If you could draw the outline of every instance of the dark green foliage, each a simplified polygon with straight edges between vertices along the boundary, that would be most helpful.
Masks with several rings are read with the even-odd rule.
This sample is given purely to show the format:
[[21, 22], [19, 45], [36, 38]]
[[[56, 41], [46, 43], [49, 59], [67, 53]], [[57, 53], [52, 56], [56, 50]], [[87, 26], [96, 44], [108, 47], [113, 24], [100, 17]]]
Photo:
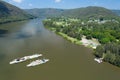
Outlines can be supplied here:
[[109, 38], [100, 38], [102, 39], [98, 41], [100, 41], [100, 43], [104, 44], [110, 42]]
[[109, 51], [108, 50], [105, 54], [104, 59], [104, 61], [108, 62], [112, 64], [115, 62], [116, 56], [117, 55], [113, 54]]
[[96, 49], [94, 54], [95, 56], [100, 58], [104, 56], [103, 55], [104, 51], [105, 51], [103, 46], [98, 46]]
[[98, 57], [103, 57], [104, 59], [104, 61], [108, 62], [115, 65], [120, 66], [120, 44], [114, 43], [108, 43], [104, 45], [102, 45], [97, 47], [96, 52], [94, 54]]
[[116, 55], [116, 58], [113, 64], [119, 66], [120, 68], [120, 56], [118, 55]]

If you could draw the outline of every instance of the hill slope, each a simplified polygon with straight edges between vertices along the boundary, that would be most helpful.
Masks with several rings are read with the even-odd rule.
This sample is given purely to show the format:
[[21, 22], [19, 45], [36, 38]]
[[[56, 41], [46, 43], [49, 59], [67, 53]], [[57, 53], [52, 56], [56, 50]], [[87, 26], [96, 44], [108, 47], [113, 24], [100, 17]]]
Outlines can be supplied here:
[[112, 11], [102, 7], [97, 7], [93, 6], [95, 7], [90, 6], [89, 7], [81, 8], [73, 9], [67, 10], [62, 13], [63, 16], [69, 16], [70, 18], [70, 16], [78, 18], [97, 18], [102, 17], [109, 18], [117, 16], [112, 12]]
[[44, 8], [40, 9], [36, 8], [34, 9], [25, 9], [26, 12], [32, 15], [39, 17], [52, 17], [60, 15], [65, 11], [62, 9], [48, 8]]
[[40, 17], [42, 16], [43, 17], [48, 17], [51, 16], [49, 17], [60, 16], [70, 17], [81, 18], [92, 18], [90, 17], [94, 18], [98, 18], [101, 17], [110, 18], [118, 16], [110, 10], [107, 9], [102, 7], [97, 7], [93, 6], [95, 7], [90, 6], [88, 7], [83, 8], [71, 9], [55, 9], [51, 8], [43, 9], [32, 9], [28, 10], [30, 9], [24, 10], [27, 12], [33, 15], [36, 15]]
[[32, 16], [29, 14], [28, 14], [24, 11], [19, 8], [8, 3], [3, 1], [0, 1], [0, 23], [4, 23], [9, 22], [22, 20], [27, 19], [33, 18], [33, 16]]

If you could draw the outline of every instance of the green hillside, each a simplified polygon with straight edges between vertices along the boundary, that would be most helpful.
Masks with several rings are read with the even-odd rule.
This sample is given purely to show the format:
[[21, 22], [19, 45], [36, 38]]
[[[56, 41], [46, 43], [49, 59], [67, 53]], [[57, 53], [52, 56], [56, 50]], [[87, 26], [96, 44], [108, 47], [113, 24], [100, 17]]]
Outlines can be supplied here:
[[60, 9], [50, 8], [44, 8], [40, 9], [36, 8], [34, 9], [25, 9], [26, 12], [32, 15], [39, 17], [51, 17], [60, 16], [64, 11], [64, 9]]
[[116, 14], [110, 10], [102, 7], [90, 6], [88, 7], [83, 8], [69, 9], [57, 9], [51, 8], [37, 9], [30, 9], [24, 10], [27, 12], [33, 15], [36, 15], [38, 17], [55, 17], [58, 16], [56, 17], [63, 16], [67, 17], [80, 18], [97, 18], [101, 17], [108, 18], [112, 18], [117, 16], [117, 14]]
[[0, 23], [5, 23], [10, 22], [23, 20], [28, 19], [35, 18], [33, 16], [27, 13], [23, 10], [22, 10], [19, 8], [15, 6], [10, 4], [3, 1], [0, 1]]
[[116, 13], [115, 15], [112, 11], [102, 7], [97, 7], [93, 6], [95, 7], [90, 6], [89, 7], [81, 8], [73, 9], [67, 10], [62, 13], [63, 16], [73, 17], [80, 18], [97, 18], [102, 17], [109, 18], [116, 17]]

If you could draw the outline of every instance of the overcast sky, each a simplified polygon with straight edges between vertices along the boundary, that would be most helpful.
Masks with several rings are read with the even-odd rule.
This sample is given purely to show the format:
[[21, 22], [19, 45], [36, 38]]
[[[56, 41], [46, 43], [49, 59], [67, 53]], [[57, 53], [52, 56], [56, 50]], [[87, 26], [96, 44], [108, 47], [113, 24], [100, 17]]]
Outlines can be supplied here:
[[91, 6], [99, 6], [104, 7], [110, 9], [120, 9], [120, 0], [3, 0], [17, 6], [24, 9], [37, 8], [60, 8], [64, 9], [77, 8]]

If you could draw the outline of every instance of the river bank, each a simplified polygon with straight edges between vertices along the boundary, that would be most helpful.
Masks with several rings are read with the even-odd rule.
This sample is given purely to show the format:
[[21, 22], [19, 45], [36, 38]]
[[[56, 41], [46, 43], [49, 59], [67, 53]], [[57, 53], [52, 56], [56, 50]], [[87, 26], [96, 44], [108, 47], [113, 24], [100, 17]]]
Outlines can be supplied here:
[[[72, 43], [65, 40], [67, 39], [63, 39], [63, 37], [59, 35], [57, 35], [44, 27], [40, 19], [36, 19], [34, 20], [30, 20], [23, 22], [18, 22], [6, 24], [1, 25], [1, 29], [5, 29], [10, 31], [10, 33], [16, 33], [17, 36], [17, 33], [15, 32], [19, 31], [24, 28], [27, 27], [29, 28], [30, 26], [37, 27], [37, 29], [40, 28], [40, 32], [38, 32], [36, 36], [25, 38], [20, 38], [16, 39], [16, 38], [10, 34], [6, 35], [9, 37], [1, 37], [0, 42], [0, 64], [1, 66], [0, 71], [1, 71], [0, 75], [0, 79], [3, 80], [35, 80], [33, 79], [42, 80], [71, 80], [75, 79], [82, 80], [115, 80], [113, 79], [119, 80], [120, 78], [119, 73], [120, 75], [120, 68], [114, 66], [107, 63], [98, 64], [98, 63], [94, 61], [93, 50], [82, 46], [70, 44]], [[44, 58], [45, 57], [50, 59], [50, 62], [47, 63], [42, 65], [31, 68], [27, 68], [25, 65], [30, 62], [32, 61], [30, 60], [26, 62], [15, 65], [9, 65], [9, 61], [13, 60], [15, 58], [24, 56], [29, 55], [33, 55], [31, 54], [36, 53], [38, 52], [43, 53], [44, 56], [40, 58]], [[37, 23], [39, 24], [35, 24], [35, 22]], [[108, 78], [108, 74], [109, 72], [109, 76]]]
[[86, 39], [85, 35], [84, 37], [83, 35], [82, 40], [79, 40], [75, 38], [73, 38], [63, 33], [60, 32], [56, 32], [63, 37], [71, 42], [76, 44], [79, 45], [84, 45], [85, 47], [89, 47], [95, 49], [96, 49], [97, 46], [101, 44], [98, 42], [99, 41], [94, 38], [90, 39], [91, 40]]
[[[81, 22], [84, 22], [79, 20], [77, 21], [71, 21], [71, 19], [67, 18], [68, 19], [64, 18], [55, 18], [53, 19], [48, 19], [44, 20], [44, 25], [50, 27], [48, 28], [52, 28], [50, 29], [55, 31], [54, 32], [58, 33], [62, 36], [65, 37], [65, 38], [73, 43], [81, 45], [85, 45], [83, 46], [88, 47], [94, 49], [95, 49], [94, 54], [94, 56], [98, 58], [98, 59], [95, 60], [98, 61], [99, 58], [103, 58], [102, 60], [111, 64], [115, 65], [120, 66], [120, 46], [119, 42], [120, 43], [118, 39], [120, 39], [119, 32], [118, 33], [119, 28], [116, 29], [112, 29], [117, 27], [116, 26], [120, 27], [119, 26], [119, 23], [110, 22], [109, 24], [110, 24], [109, 26], [108, 24], [109, 23], [104, 23], [100, 25], [97, 23], [90, 23], [90, 24], [84, 21], [85, 22], [84, 24]], [[104, 26], [108, 26], [110, 27], [106, 27], [108, 28], [107, 31], [105, 29], [107, 28]], [[111, 25], [113, 25], [115, 26], [110, 26]], [[98, 46], [99, 45], [101, 46]]]

